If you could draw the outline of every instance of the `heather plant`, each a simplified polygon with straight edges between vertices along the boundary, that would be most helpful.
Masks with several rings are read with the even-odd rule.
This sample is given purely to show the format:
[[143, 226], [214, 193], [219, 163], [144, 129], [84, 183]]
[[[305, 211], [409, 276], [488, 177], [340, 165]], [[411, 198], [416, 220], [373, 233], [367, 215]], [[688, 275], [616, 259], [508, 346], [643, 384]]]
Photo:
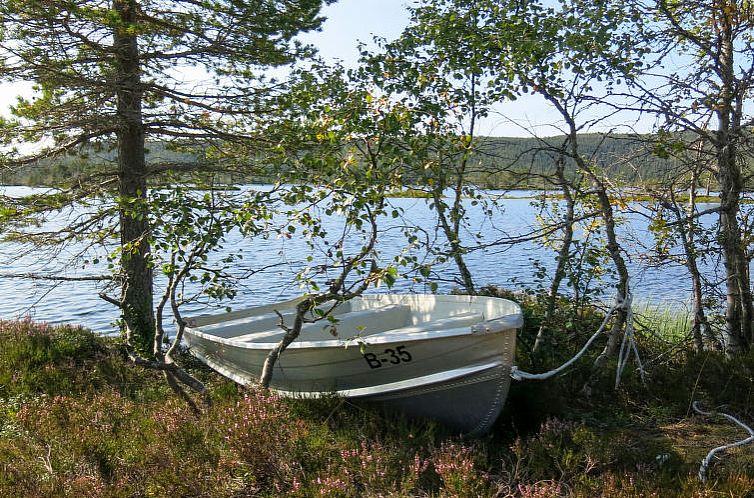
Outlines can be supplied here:
[[470, 496], [484, 496], [490, 494], [490, 476], [480, 469], [476, 460], [480, 458], [479, 451], [475, 452], [473, 447], [453, 442], [443, 442], [439, 448], [435, 450], [431, 456], [432, 468], [441, 480], [441, 491], [440, 496], [459, 498]]
[[299, 462], [305, 458], [301, 442], [307, 437], [307, 428], [302, 421], [294, 419], [278, 396], [260, 392], [246, 393], [241, 399], [219, 411], [216, 423], [224, 444], [222, 465], [246, 487], [271, 489], [280, 494], [289, 492], [298, 487], [296, 483], [301, 474], [301, 466]]
[[[632, 497], [747, 496], [754, 488], [754, 459], [746, 448], [730, 452], [709, 470], [714, 478], [704, 485], [695, 478], [699, 463], [709, 448], [740, 436], [735, 428], [685, 412], [690, 396], [703, 396], [712, 407], [725, 402], [747, 421], [751, 415], [750, 380], [746, 371], [734, 371], [722, 356], [678, 350], [653, 371], [647, 386], [628, 381], [619, 391], [607, 392], [588, 401], [569, 399], [568, 383], [515, 385], [513, 391], [550, 390], [550, 400], [560, 400], [559, 416], [545, 416], [528, 406], [533, 397], [511, 396], [507, 410], [491, 434], [480, 439], [463, 439], [447, 433], [435, 423], [414, 420], [336, 398], [317, 400], [286, 400], [262, 390], [236, 388], [209, 371], [184, 362], [213, 389], [213, 404], [197, 414], [152, 371], [134, 367], [106, 340], [77, 329], [5, 322], [2, 334], [7, 340], [0, 349], [0, 370], [11, 363], [47, 370], [46, 377], [31, 383], [26, 375], [8, 375], [0, 393], [0, 498], [173, 496], [364, 497]], [[110, 363], [120, 375], [96, 373], [94, 357]], [[520, 424], [516, 412], [530, 417], [529, 426]], [[66, 379], [49, 387], [45, 379]], [[123, 379], [131, 379], [130, 388], [124, 388]]]
[[[543, 482], [553, 478], [553, 473], [557, 481], [577, 484], [590, 482], [611, 471], [629, 472], [640, 469], [645, 473], [653, 472], [661, 464], [669, 467], [679, 460], [672, 451], [658, 442], [636, 438], [632, 431], [613, 429], [608, 433], [605, 429], [596, 430], [583, 423], [552, 418], [542, 423], [539, 431], [529, 437], [516, 439], [511, 449], [517, 460], [516, 467], [525, 470], [525, 481]], [[656, 459], [653, 455], [662, 455], [661, 459]]]
[[520, 497], [521, 498], [552, 498], [559, 497], [564, 495], [564, 486], [560, 483], [552, 481], [541, 481], [530, 484], [519, 484], [516, 489]]
[[341, 449], [338, 455], [333, 458], [312, 483], [310, 491], [312, 495], [327, 496], [388, 496], [393, 495], [410, 496], [420, 491], [420, 482], [430, 466], [430, 461], [421, 457], [417, 452], [411, 460], [406, 451], [396, 444], [389, 445], [379, 441], [368, 442], [362, 441], [355, 447]]
[[56, 327], [27, 320], [17, 321], [0, 321], [0, 397], [51, 395], [74, 394], [97, 390], [105, 386], [115, 386], [123, 392], [134, 392], [148, 385], [148, 376], [136, 374], [136, 369], [124, 368], [123, 362], [109, 340], [79, 327], [67, 326]]
[[160, 402], [137, 403], [114, 392], [108, 392], [85, 399], [58, 396], [44, 403], [31, 404], [20, 411], [17, 416], [24, 430], [47, 449], [48, 460], [27, 467], [26, 471], [59, 487], [64, 487], [84, 476], [92, 476], [110, 490], [117, 490], [125, 496], [137, 494], [160, 496], [175, 493], [182, 495], [198, 493], [204, 486], [204, 480], [188, 480], [183, 477], [186, 472], [200, 476], [210, 474], [218, 459], [218, 450], [211, 438], [197, 437], [197, 432], [201, 434], [201, 426], [184, 403], [177, 399]]
[[46, 325], [38, 325], [27, 320], [15, 322], [0, 322], [0, 355], [2, 359], [0, 366], [0, 391], [4, 396], [44, 392], [48, 394], [55, 394], [63, 392], [73, 392], [81, 388], [85, 373], [77, 368], [82, 363], [101, 355], [105, 350], [92, 334], [79, 329], [70, 328], [54, 329]]

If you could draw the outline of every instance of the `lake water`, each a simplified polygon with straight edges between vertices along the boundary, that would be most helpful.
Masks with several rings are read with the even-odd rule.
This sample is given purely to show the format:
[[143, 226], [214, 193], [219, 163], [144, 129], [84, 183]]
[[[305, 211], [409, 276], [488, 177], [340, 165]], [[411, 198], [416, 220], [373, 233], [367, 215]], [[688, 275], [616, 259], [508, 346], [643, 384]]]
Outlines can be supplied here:
[[[118, 310], [98, 297], [100, 287], [94, 282], [48, 282], [6, 277], [9, 274], [40, 272], [70, 277], [104, 273], [104, 263], [82, 267], [66, 266], [66, 262], [83, 250], [81, 245], [74, 245], [61, 254], [54, 254], [47, 248], [26, 253], [17, 243], [0, 243], [0, 317], [7, 319], [29, 316], [36, 320], [54, 323], [77, 323], [98, 331], [112, 331]], [[318, 262], [318, 253], [313, 252], [297, 237], [248, 240], [233, 234], [225, 246], [226, 251], [241, 251], [244, 257], [239, 264], [239, 269], [253, 270], [273, 265], [268, 269], [257, 273], [242, 282], [235, 300], [226, 304], [236, 309], [257, 304], [264, 304], [296, 296], [302, 292], [292, 278], [296, 271], [306, 264], [306, 257], [311, 253]], [[643, 256], [648, 252], [641, 243], [652, 245], [652, 240], [647, 230], [648, 219], [637, 212], [641, 206], [633, 205], [630, 212], [621, 213], [621, 236], [629, 263], [634, 294], [637, 299], [682, 305], [689, 300], [690, 282], [684, 268], [676, 264], [668, 264], [659, 268], [647, 265]], [[549, 284], [536, 278], [533, 260], [538, 260], [546, 268], [553, 269], [555, 252], [532, 241], [511, 245], [499, 245], [467, 254], [466, 259], [478, 286], [489, 284], [515, 289]], [[485, 243], [503, 238], [524, 236], [537, 228], [538, 209], [531, 204], [530, 192], [515, 192], [515, 198], [509, 197], [500, 200], [491, 220], [486, 217], [480, 206], [467, 205], [470, 231], [482, 233]], [[423, 228], [428, 239], [433, 241], [436, 234], [433, 212], [426, 199], [394, 198], [389, 201], [403, 213], [403, 217], [384, 219], [378, 244], [383, 260], [388, 261], [404, 247], [406, 241], [398, 226], [408, 224]], [[435, 276], [439, 278], [439, 292], [448, 292], [458, 285], [451, 282], [456, 273], [452, 265], [447, 263], [435, 268]], [[401, 278], [390, 292], [427, 292], [426, 284]], [[16, 196], [27, 194], [35, 190], [23, 187], [0, 187], [0, 194]], [[185, 315], [212, 312], [207, 304], [195, 304], [186, 307]], [[51, 227], [60, 226], [74, 217], [74, 213], [62, 213], [49, 222]], [[601, 286], [606, 298], [611, 295], [613, 280], [607, 278]], [[712, 276], [718, 263], [713, 256], [706, 264], [705, 271]], [[335, 231], [341, 221], [336, 217], [329, 217], [324, 222]], [[709, 216], [704, 219], [710, 224], [715, 217]]]

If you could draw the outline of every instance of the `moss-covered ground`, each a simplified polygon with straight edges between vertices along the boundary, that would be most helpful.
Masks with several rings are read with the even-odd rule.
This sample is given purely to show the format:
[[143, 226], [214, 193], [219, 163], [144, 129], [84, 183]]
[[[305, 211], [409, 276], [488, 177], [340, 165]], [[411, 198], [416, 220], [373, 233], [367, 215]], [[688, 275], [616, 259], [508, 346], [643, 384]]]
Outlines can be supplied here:
[[[197, 414], [169, 389], [159, 373], [131, 365], [120, 352], [116, 342], [76, 327], [52, 327], [25, 321], [0, 323], [0, 497], [145, 497], [337, 496], [550, 497], [560, 496], [607, 497], [735, 497], [754, 496], [754, 449], [745, 447], [728, 452], [712, 464], [706, 484], [696, 478], [700, 462], [710, 448], [747, 436], [725, 420], [694, 415], [689, 404], [696, 398], [709, 407], [724, 407], [745, 421], [754, 422], [754, 355], [730, 359], [716, 353], [695, 354], [681, 342], [660, 356], [661, 345], [642, 340], [648, 376], [645, 386], [631, 370], [618, 390], [612, 388], [614, 370], [605, 373], [588, 398], [578, 393], [589, 371], [587, 358], [568, 375], [549, 381], [514, 383], [505, 409], [491, 433], [479, 439], [462, 439], [430, 421], [414, 421], [343, 400], [291, 401], [260, 391], [242, 389], [185, 357], [182, 362], [208, 386], [212, 403]], [[542, 367], [561, 358], [531, 359], [530, 368]], [[577, 344], [581, 338], [564, 333], [562, 340]]]

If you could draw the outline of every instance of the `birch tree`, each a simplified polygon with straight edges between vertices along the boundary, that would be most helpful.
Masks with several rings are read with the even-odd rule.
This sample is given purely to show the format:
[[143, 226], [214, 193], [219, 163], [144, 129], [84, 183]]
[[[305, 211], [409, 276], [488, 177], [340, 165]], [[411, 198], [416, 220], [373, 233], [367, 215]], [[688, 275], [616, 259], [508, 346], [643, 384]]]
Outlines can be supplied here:
[[749, 166], [754, 150], [751, 145], [750, 128], [752, 123], [751, 92], [754, 81], [754, 13], [751, 2], [744, 0], [698, 0], [687, 2], [658, 0], [629, 2], [630, 7], [640, 14], [635, 33], [636, 41], [651, 48], [650, 64], [657, 69], [634, 80], [631, 94], [637, 110], [655, 115], [659, 118], [662, 131], [686, 138], [687, 149], [710, 151], [711, 158], [702, 165], [712, 170], [719, 188], [718, 229], [717, 241], [723, 256], [725, 280], [725, 328], [726, 352], [741, 353], [749, 350], [754, 340], [754, 321], [749, 267], [748, 230], [742, 223], [742, 198], [744, 189], [753, 176]]
[[[551, 8], [540, 2], [443, 0], [433, 0], [415, 11], [414, 23], [404, 36], [405, 51], [409, 53], [413, 47], [417, 61], [411, 72], [420, 83], [414, 88], [423, 89], [431, 84], [421, 84], [425, 79], [440, 89], [435, 94], [448, 96], [458, 109], [466, 109], [466, 123], [473, 128], [476, 117], [487, 113], [492, 104], [503, 104], [527, 93], [537, 94], [552, 106], [559, 116], [565, 144], [558, 152], [591, 184], [591, 192], [605, 228], [608, 252], [619, 276], [616, 290], [620, 302], [627, 303], [630, 294], [626, 264], [615, 232], [616, 220], [610, 192], [612, 183], [579, 147], [579, 134], [599, 123], [603, 116], [591, 117], [587, 111], [602, 97], [595, 92], [598, 82], [606, 82], [608, 89], [633, 69], [641, 53], [634, 53], [630, 38], [621, 35], [619, 28], [626, 16], [618, 9], [565, 1]], [[626, 309], [622, 307], [598, 364], [614, 353], [625, 321]], [[567, 179], [562, 169], [557, 169], [550, 183], [573, 188], [573, 178]], [[571, 236], [566, 229], [564, 246], [567, 253]], [[400, 59], [389, 50], [385, 56], [388, 61]], [[405, 85], [402, 90], [410, 94], [420, 92]]]
[[412, 153], [406, 158], [405, 169], [413, 188], [426, 192], [435, 215], [437, 228], [443, 240], [435, 251], [436, 263], [452, 260], [457, 272], [455, 283], [467, 294], [475, 294], [477, 285], [466, 260], [467, 254], [481, 247], [481, 237], [469, 231], [467, 210], [469, 201], [474, 204], [488, 202], [478, 193], [473, 180], [485, 176], [475, 160], [481, 147], [478, 138], [478, 121], [487, 115], [491, 103], [485, 83], [485, 69], [482, 52], [476, 44], [477, 39], [466, 35], [482, 27], [476, 8], [454, 10], [448, 5], [453, 2], [429, 1], [413, 10], [410, 23], [398, 39], [389, 43], [381, 42], [381, 53], [364, 55], [365, 69], [381, 90], [412, 110], [414, 132], [401, 138]]

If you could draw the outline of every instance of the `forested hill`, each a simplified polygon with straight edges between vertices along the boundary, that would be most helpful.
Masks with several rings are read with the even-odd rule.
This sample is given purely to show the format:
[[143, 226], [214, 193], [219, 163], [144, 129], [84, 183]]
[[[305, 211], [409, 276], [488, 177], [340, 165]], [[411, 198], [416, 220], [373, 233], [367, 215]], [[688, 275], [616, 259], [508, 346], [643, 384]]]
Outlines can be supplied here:
[[[42, 159], [34, 163], [18, 168], [0, 168], [0, 185], [57, 186], [76, 178], [85, 176], [92, 173], [117, 170], [117, 152], [114, 144], [108, 144], [88, 145], [80, 148], [75, 153]], [[148, 164], [172, 163], [177, 164], [197, 163], [204, 154], [187, 152], [186, 146], [177, 150], [164, 143], [152, 142], [146, 144]]]
[[[480, 172], [474, 180], [484, 186], [489, 187], [521, 185], [536, 187], [539, 176], [553, 173], [559, 150], [563, 147], [564, 137], [534, 138], [486, 137], [480, 139], [478, 150], [473, 159], [473, 169]], [[671, 158], [662, 158], [654, 153], [655, 148], [649, 142], [649, 136], [623, 135], [580, 134], [578, 138], [580, 154], [604, 170], [610, 178], [632, 185], [638, 185], [663, 178], [672, 168], [677, 167], [678, 161]], [[572, 161], [566, 160], [566, 171], [572, 175], [575, 167]]]
[[[563, 143], [563, 137], [552, 137], [543, 139], [507, 137], [480, 137], [478, 150], [472, 157], [470, 181], [485, 187], [534, 187], [542, 181], [538, 175], [550, 173], [554, 170], [556, 151]], [[618, 135], [607, 137], [597, 134], [581, 134], [579, 138], [580, 149], [584, 155], [607, 171], [611, 178], [635, 185], [661, 177], [675, 162], [669, 159], [662, 159], [651, 153], [649, 146], [643, 144], [641, 136]], [[16, 170], [0, 170], [0, 183], [8, 185], [52, 186], [92, 172], [115, 169], [115, 150], [110, 147], [94, 148], [90, 146], [75, 154], [54, 158], [48, 158]], [[147, 162], [151, 164], [169, 163], [184, 164], [199, 162], [205, 156], [201, 146], [183, 147], [177, 150], [162, 143], [148, 143]], [[268, 181], [276, 176], [271, 171], [269, 177], [249, 175], [245, 177], [227, 177], [224, 181], [236, 183]], [[411, 182], [411, 174], [406, 173], [407, 184]], [[573, 170], [573, 165], [569, 164], [566, 169]]]

